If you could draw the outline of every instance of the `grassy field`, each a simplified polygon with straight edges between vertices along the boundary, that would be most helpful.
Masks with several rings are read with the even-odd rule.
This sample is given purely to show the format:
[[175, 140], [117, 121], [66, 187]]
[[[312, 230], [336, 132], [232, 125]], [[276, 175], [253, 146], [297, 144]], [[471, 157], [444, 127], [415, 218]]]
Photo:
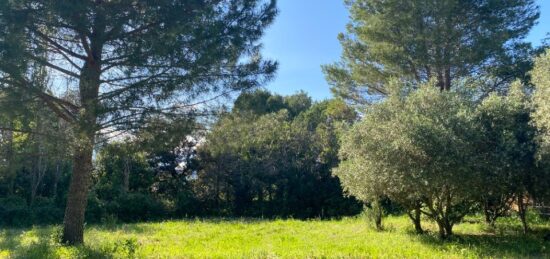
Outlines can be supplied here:
[[89, 226], [86, 232], [86, 245], [79, 247], [66, 247], [58, 244], [59, 227], [47, 227], [27, 229], [0, 229], [0, 258], [252, 258], [424, 258], [550, 258], [550, 242], [545, 242], [542, 237], [544, 232], [550, 230], [550, 223], [539, 222], [534, 225], [534, 233], [526, 236], [520, 234], [518, 225], [511, 220], [501, 221], [495, 230], [489, 231], [474, 218], [456, 227], [456, 237], [449, 241], [442, 242], [437, 239], [435, 225], [428, 222], [423, 224], [431, 231], [425, 235], [415, 235], [406, 217], [390, 217], [384, 222], [386, 230], [382, 231], [375, 231], [363, 217], [329, 221], [317, 221], [279, 220], [273, 221], [251, 220], [197, 220], [150, 223]]

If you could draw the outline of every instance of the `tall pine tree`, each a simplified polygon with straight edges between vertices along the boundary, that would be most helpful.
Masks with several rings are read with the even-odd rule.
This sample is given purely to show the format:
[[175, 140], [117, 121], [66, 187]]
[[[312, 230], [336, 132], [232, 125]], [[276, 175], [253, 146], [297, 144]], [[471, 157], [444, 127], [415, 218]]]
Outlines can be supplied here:
[[[276, 14], [276, 0], [85, 0], [79, 1], [39, 0], [15, 0], [0, 2], [0, 72], [1, 92], [30, 92], [36, 101], [70, 124], [75, 136], [74, 146], [73, 173], [68, 194], [64, 223], [63, 240], [70, 244], [83, 243], [83, 230], [94, 148], [100, 134], [137, 128], [147, 119], [160, 116], [175, 119], [186, 116], [197, 107], [204, 107], [203, 100], [257, 86], [270, 78], [276, 69], [276, 63], [263, 60], [259, 53], [259, 39]], [[44, 91], [36, 85], [31, 76], [36, 65], [47, 67], [53, 86], [51, 91]], [[75, 99], [63, 98], [75, 94]]]
[[[412, 1], [394, 0], [345, 0], [351, 12], [351, 21], [347, 27], [347, 33], [340, 34], [339, 38], [344, 49], [341, 61], [324, 67], [324, 71], [334, 93], [354, 102], [364, 103], [367, 95], [388, 95], [386, 86], [390, 78], [400, 78], [417, 85], [434, 79], [442, 90], [449, 90], [457, 79], [465, 76], [478, 75], [483, 72], [489, 70], [488, 65], [492, 66], [500, 64], [529, 71], [529, 60], [524, 57], [529, 53], [530, 46], [520, 41], [528, 33], [539, 17], [539, 11], [533, 0], [497, 0], [493, 1], [475, 0], [416, 0]], [[496, 73], [513, 74], [517, 72], [491, 68]]]

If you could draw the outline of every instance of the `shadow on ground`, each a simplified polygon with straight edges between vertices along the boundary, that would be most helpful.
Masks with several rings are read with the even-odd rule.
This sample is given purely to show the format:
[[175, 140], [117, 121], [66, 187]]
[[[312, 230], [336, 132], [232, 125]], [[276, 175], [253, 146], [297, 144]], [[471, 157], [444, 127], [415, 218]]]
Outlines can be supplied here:
[[0, 257], [5, 256], [12, 258], [38, 259], [47, 258], [112, 258], [111, 252], [106, 249], [97, 249], [86, 246], [68, 247], [62, 246], [59, 242], [59, 233], [57, 228], [52, 227], [48, 228], [37, 228], [30, 230], [0, 230], [0, 252], [7, 251], [10, 253], [0, 253]]
[[421, 242], [432, 247], [447, 250], [474, 250], [479, 257], [504, 258], [550, 258], [550, 242], [544, 240], [545, 235], [550, 229], [535, 229], [528, 234], [524, 234], [517, 232], [508, 232], [503, 234], [487, 233], [473, 235], [460, 233], [452, 237], [448, 240], [440, 240], [436, 233], [429, 233], [422, 235], [416, 235]]

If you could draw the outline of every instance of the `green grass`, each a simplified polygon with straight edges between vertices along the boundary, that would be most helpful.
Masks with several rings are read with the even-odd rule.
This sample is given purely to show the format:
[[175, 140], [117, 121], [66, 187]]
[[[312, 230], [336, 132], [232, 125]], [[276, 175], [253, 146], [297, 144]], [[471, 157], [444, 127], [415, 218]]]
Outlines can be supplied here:
[[169, 222], [89, 226], [85, 233], [86, 245], [78, 247], [68, 247], [58, 244], [59, 227], [38, 227], [30, 229], [0, 229], [0, 257], [17, 258], [202, 258], [376, 258], [524, 258], [550, 258], [550, 242], [544, 242], [542, 237], [544, 232], [550, 230], [550, 223], [539, 222], [533, 226], [534, 233], [526, 236], [519, 233], [519, 226], [512, 219], [501, 221], [495, 230], [489, 232], [476, 218], [455, 227], [457, 236], [451, 240], [443, 242], [437, 239], [435, 225], [428, 222], [423, 223], [430, 233], [423, 235], [414, 235], [407, 217], [389, 217], [384, 222], [386, 230], [382, 231], [375, 231], [364, 218], [352, 218], [330, 221], [319, 221], [277, 220], [273, 221], [251, 220], [206, 220], [168, 221]]

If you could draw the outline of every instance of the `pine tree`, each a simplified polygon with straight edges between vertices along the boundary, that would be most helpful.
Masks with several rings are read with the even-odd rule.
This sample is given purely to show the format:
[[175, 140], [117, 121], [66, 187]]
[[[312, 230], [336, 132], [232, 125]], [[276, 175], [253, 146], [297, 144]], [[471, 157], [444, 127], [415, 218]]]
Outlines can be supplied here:
[[345, 0], [351, 12], [351, 20], [347, 28], [347, 33], [338, 35], [343, 47], [342, 61], [324, 67], [324, 71], [334, 93], [351, 101], [364, 103], [367, 95], [388, 95], [386, 86], [390, 78], [400, 78], [417, 85], [434, 79], [441, 90], [449, 90], [455, 81], [466, 76], [477, 75], [492, 69], [496, 73], [516, 74], [516, 72], [490, 67], [500, 64], [509, 68], [511, 63], [526, 71], [529, 71], [529, 59], [525, 57], [529, 52], [530, 46], [520, 42], [536, 22], [539, 16], [539, 11], [533, 0], [502, 0], [492, 1], [470, 0], [416, 0], [412, 1], [394, 0]]
[[[197, 106], [204, 107], [204, 100], [257, 86], [270, 78], [276, 68], [276, 63], [261, 59], [258, 41], [277, 13], [275, 0], [265, 2], [260, 0], [105, 0], [59, 1], [16, 0], [0, 2], [0, 81], [4, 92], [27, 92], [50, 111], [70, 124], [75, 136], [74, 146], [73, 173], [68, 194], [64, 222], [63, 241], [70, 244], [83, 243], [83, 230], [94, 148], [99, 135], [138, 128], [149, 118], [161, 116], [175, 119], [189, 115]], [[47, 67], [54, 86], [51, 91], [42, 91], [29, 76], [37, 65]], [[63, 97], [76, 94], [74, 100]]]

